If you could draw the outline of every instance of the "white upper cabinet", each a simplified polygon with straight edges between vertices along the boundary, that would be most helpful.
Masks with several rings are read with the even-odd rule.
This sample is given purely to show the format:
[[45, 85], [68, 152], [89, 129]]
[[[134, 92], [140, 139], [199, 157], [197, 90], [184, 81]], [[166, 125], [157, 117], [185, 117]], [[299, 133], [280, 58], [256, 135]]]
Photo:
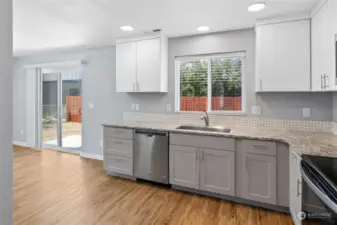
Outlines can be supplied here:
[[329, 0], [316, 12], [314, 14], [312, 18], [312, 27], [311, 31], [312, 39], [312, 91], [330, 91], [337, 90], [336, 83], [336, 70], [335, 35], [337, 32], [337, 17], [336, 13], [337, 9], [337, 1], [333, 0]]
[[145, 37], [147, 38], [125, 40], [121, 41], [116, 44], [116, 92], [167, 92], [168, 85], [167, 64], [167, 38], [163, 37]]
[[116, 91], [119, 92], [133, 92], [135, 91], [136, 83], [136, 78], [137, 60], [136, 56], [137, 52], [137, 43], [135, 42], [129, 42], [127, 43], [116, 44], [116, 48], [116, 85]]
[[310, 78], [310, 20], [298, 20], [300, 21], [283, 22], [274, 24], [260, 25], [256, 27], [256, 92], [296, 92], [311, 91]]

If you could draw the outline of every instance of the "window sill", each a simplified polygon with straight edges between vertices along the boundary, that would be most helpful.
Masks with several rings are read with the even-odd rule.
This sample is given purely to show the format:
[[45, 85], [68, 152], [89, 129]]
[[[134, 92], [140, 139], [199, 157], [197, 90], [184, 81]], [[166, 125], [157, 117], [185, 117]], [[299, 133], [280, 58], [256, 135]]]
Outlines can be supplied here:
[[[247, 116], [247, 113], [243, 112], [239, 112], [231, 111], [221, 112], [214, 111], [210, 112], [208, 112], [206, 113], [210, 115], [214, 115], [231, 116]], [[205, 112], [195, 111], [179, 111], [181, 112], [176, 112], [174, 113], [181, 114], [202, 114]]]

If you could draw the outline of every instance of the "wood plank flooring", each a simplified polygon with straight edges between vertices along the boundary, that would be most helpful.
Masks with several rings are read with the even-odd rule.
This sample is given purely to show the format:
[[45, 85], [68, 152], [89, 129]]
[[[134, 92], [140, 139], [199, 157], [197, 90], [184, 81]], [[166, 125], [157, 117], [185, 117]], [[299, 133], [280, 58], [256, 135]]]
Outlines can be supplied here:
[[97, 160], [83, 159], [76, 155], [61, 153], [49, 150], [42, 151], [14, 146], [14, 224], [21, 225], [46, 225], [50, 224], [67, 225], [99, 225], [103, 224], [116, 225], [136, 225], [140, 224], [149, 225], [153, 224], [164, 225], [221, 225], [247, 225], [282, 225], [293, 224], [289, 215], [221, 200], [181, 192], [109, 176], [104, 172], [102, 162]]

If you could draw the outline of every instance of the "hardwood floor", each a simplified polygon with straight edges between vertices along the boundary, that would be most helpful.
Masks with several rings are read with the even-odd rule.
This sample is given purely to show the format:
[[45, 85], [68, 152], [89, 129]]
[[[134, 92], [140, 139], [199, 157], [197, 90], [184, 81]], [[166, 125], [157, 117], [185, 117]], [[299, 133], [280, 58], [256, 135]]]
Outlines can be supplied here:
[[181, 224], [196, 225], [214, 225], [219, 224], [238, 225], [242, 224], [253, 225], [282, 225], [293, 224], [289, 215], [225, 201], [171, 190], [136, 182], [108, 176], [104, 171], [101, 161], [80, 158], [75, 155], [46, 150], [42, 151], [14, 146], [14, 224], [37, 225], [57, 224], [62, 225], [94, 225], [107, 224], [111, 225], [140, 224], [177, 225]]

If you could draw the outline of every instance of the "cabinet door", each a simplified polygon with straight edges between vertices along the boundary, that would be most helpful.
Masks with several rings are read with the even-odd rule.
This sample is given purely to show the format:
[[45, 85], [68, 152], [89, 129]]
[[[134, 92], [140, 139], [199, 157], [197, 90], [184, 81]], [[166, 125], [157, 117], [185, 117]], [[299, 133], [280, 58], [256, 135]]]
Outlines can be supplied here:
[[170, 184], [177, 185], [190, 188], [199, 189], [199, 168], [198, 149], [193, 147], [171, 145], [169, 150], [170, 154]]
[[243, 186], [242, 190], [242, 194], [245, 199], [276, 205], [276, 157], [272, 156], [260, 155], [255, 154], [243, 153], [243, 167], [244, 165], [243, 173], [241, 177]]
[[302, 179], [300, 171], [300, 163], [301, 159], [300, 158], [297, 154], [292, 151], [290, 151], [290, 211], [295, 224], [300, 225], [301, 221], [298, 216], [301, 211], [302, 211], [302, 193], [301, 195], [302, 189]]
[[154, 39], [144, 40], [138, 42], [137, 49], [137, 90], [139, 92], [160, 92], [161, 86], [161, 41], [159, 37]]
[[129, 157], [120, 156], [118, 155], [104, 154], [104, 164], [105, 170], [109, 172], [116, 173], [133, 176], [133, 159]]
[[259, 91], [310, 91], [310, 20], [302, 20], [283, 23], [265, 25], [257, 26], [256, 31], [256, 74], [258, 79], [257, 86]]
[[326, 62], [325, 66], [326, 68], [324, 72], [326, 75], [326, 84], [327, 88], [325, 89], [335, 89], [336, 87], [336, 63], [335, 34], [337, 34], [336, 30], [334, 29], [337, 27], [336, 23], [337, 23], [336, 19], [337, 19], [336, 13], [337, 11], [337, 1], [335, 0], [330, 1], [332, 0], [326, 2], [325, 7], [323, 7], [326, 13], [324, 15], [324, 36], [325, 40], [323, 43], [325, 47], [324, 46], [324, 51], [326, 55]]
[[128, 43], [124, 43], [118, 44], [116, 46], [116, 92], [134, 92], [136, 87], [136, 71], [137, 49], [137, 43], [135, 42], [126, 42]]
[[208, 149], [202, 149], [201, 154], [200, 177], [200, 189], [206, 191], [233, 196], [235, 195], [235, 164], [234, 166], [235, 158], [235, 153], [231, 151], [216, 150]]
[[319, 91], [323, 90], [322, 85], [323, 87], [322, 79], [323, 71], [322, 66], [323, 60], [322, 56], [323, 54], [322, 50], [323, 46], [322, 47], [323, 22], [322, 12], [320, 10], [312, 19], [312, 27], [311, 31], [312, 39], [312, 90], [315, 91]]

